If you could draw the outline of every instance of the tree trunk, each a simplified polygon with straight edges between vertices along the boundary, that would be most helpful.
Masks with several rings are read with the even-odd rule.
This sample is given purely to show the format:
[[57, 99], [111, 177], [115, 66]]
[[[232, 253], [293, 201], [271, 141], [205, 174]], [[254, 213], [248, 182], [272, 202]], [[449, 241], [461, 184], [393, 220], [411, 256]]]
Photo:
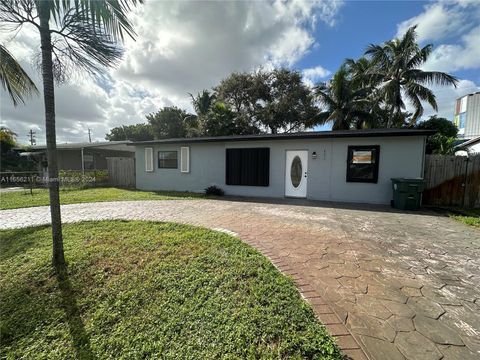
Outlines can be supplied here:
[[393, 123], [393, 119], [394, 115], [395, 107], [393, 104], [390, 108], [389, 116], [387, 122], [386, 126], [387, 128], [391, 128]]
[[52, 232], [53, 246], [52, 263], [55, 268], [60, 269], [65, 266], [60, 208], [59, 189], [59, 181], [57, 160], [56, 139], [54, 86], [52, 52], [51, 35], [49, 27], [50, 11], [49, 6], [39, 6], [40, 33], [41, 41], [43, 90], [45, 111], [45, 121], [47, 152], [48, 170], [48, 181], [50, 204]]

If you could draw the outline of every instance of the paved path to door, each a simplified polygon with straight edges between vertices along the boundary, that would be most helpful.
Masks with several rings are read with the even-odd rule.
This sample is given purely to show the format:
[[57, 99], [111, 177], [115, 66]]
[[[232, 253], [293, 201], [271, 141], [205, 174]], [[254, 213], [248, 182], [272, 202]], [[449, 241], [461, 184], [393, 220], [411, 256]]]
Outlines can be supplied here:
[[[182, 222], [232, 232], [267, 255], [278, 268], [294, 277], [302, 293], [312, 304], [320, 319], [336, 338], [344, 352], [357, 359], [365, 359], [359, 345], [370, 359], [480, 359], [480, 231], [432, 214], [409, 214], [394, 212], [385, 207], [363, 207], [302, 202], [264, 203], [227, 200], [189, 200], [118, 202], [68, 205], [62, 206], [63, 222], [111, 219], [139, 219]], [[12, 228], [49, 223], [48, 207], [33, 208], [0, 211], [0, 228]]]

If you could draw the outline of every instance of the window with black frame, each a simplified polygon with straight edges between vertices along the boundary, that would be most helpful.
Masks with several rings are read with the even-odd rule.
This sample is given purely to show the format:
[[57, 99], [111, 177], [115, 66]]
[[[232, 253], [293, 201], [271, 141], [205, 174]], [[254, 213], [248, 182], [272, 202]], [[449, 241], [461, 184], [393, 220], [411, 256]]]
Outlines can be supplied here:
[[177, 151], [159, 151], [158, 154], [158, 168], [173, 169], [177, 169], [178, 167], [178, 158]]
[[346, 178], [347, 182], [355, 182], [376, 183], [378, 182], [379, 160], [380, 146], [376, 145], [364, 145], [360, 146], [348, 146], [347, 169], [347, 176]]

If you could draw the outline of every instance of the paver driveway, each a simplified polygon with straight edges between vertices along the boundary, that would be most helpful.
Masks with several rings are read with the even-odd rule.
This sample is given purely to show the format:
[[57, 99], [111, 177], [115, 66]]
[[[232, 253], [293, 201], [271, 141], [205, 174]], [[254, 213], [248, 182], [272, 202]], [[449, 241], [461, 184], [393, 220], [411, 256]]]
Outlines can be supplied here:
[[[108, 219], [138, 219], [174, 221], [231, 231], [266, 254], [281, 269], [293, 275], [305, 297], [310, 299], [321, 319], [338, 339], [342, 348], [353, 357], [364, 358], [356, 343], [342, 324], [343, 323], [371, 359], [480, 359], [480, 231], [432, 214], [409, 214], [394, 212], [386, 207], [361, 207], [301, 202], [266, 203], [231, 200], [185, 200], [120, 202], [66, 205], [62, 207], [63, 222]], [[0, 229], [49, 223], [49, 214], [47, 207], [0, 211]]]

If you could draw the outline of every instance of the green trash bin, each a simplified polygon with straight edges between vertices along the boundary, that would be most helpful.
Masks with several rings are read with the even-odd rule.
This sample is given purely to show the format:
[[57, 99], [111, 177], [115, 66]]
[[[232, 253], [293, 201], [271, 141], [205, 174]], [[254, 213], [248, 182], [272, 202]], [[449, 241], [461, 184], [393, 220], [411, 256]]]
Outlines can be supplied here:
[[397, 209], [406, 210], [416, 210], [420, 207], [421, 199], [421, 194], [424, 190], [425, 184], [424, 180], [420, 178], [392, 178], [393, 198], [393, 207]]

